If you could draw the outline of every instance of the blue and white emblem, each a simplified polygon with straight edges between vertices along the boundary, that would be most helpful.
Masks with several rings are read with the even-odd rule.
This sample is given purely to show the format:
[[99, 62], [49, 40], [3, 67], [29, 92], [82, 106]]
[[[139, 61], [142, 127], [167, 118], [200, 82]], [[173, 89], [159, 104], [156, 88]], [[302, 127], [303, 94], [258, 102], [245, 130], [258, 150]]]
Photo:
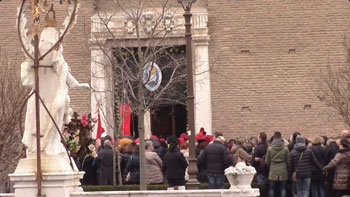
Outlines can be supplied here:
[[159, 66], [155, 63], [154, 62], [152, 67], [152, 62], [147, 62], [144, 67], [143, 82], [144, 83], [146, 88], [151, 91], [154, 91], [158, 89], [161, 83], [162, 79], [162, 74]]

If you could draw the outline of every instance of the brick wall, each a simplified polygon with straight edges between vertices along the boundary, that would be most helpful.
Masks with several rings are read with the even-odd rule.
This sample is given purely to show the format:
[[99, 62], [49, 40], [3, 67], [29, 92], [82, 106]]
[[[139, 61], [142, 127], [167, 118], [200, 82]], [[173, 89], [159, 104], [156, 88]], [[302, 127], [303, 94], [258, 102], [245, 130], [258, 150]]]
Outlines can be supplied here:
[[[90, 17], [94, 13], [92, 6], [91, 1], [80, 1], [81, 5], [78, 14], [78, 22], [65, 38], [63, 44], [65, 61], [66, 60], [70, 67], [73, 75], [79, 82], [90, 82], [90, 52], [88, 40], [90, 36]], [[16, 59], [18, 65], [13, 65], [20, 69], [20, 63], [24, 60], [24, 56], [21, 50], [20, 44], [18, 39], [16, 27], [17, 11], [21, 1], [15, 0], [2, 0], [0, 3], [0, 49], [7, 52], [6, 53], [11, 60]], [[90, 93], [88, 90], [80, 89], [74, 89], [70, 91], [72, 109], [80, 113], [86, 113], [90, 112]], [[57, 2], [55, 7], [58, 27], [63, 29], [63, 21], [67, 14], [67, 3], [60, 5]], [[27, 15], [29, 19], [31, 16], [31, 12], [27, 8]], [[28, 20], [28, 28], [32, 27], [31, 20]], [[41, 13], [41, 19], [45, 19], [45, 14]]]
[[[310, 0], [295, 1], [287, 0], [205, 0], [195, 3], [201, 6], [208, 6], [209, 18], [208, 24], [211, 37], [209, 49], [210, 55], [213, 116], [213, 130], [223, 132], [227, 137], [244, 136], [254, 136], [261, 131], [267, 131], [270, 137], [274, 131], [280, 130], [286, 136], [297, 130], [311, 138], [312, 134], [334, 135], [345, 127], [340, 117], [332, 109], [325, 106], [317, 97], [321, 94], [319, 89], [320, 83], [319, 75], [320, 69], [325, 68], [327, 64], [338, 65], [344, 60], [345, 52], [343, 46], [344, 37], [349, 29], [348, 22], [350, 15], [350, 3], [345, 0], [335, 2], [328, 0], [324, 1]], [[91, 1], [81, 1], [81, 7], [78, 14], [78, 23], [66, 37], [63, 42], [65, 58], [72, 70], [73, 75], [81, 82], [90, 82], [90, 52], [88, 40], [90, 36], [90, 17], [94, 12]], [[0, 5], [0, 47], [13, 57], [23, 61], [24, 57], [19, 45], [15, 24], [16, 15], [20, 0], [1, 0]], [[90, 93], [85, 90], [72, 90], [70, 94], [74, 110], [80, 113], [86, 113], [90, 111]], [[57, 5], [57, 11], [58, 21], [62, 21], [66, 13], [66, 5]]]
[[[317, 98], [320, 94], [320, 69], [324, 69], [328, 65], [340, 65], [344, 60], [345, 52], [343, 46], [344, 37], [349, 29], [350, 5], [348, 1], [328, 1], [308, 0], [296, 1], [278, 0], [252, 1], [240, 0], [208, 0], [210, 47], [210, 64], [212, 68], [211, 77], [213, 115], [213, 130], [222, 132], [229, 137], [240, 136], [255, 136], [262, 131], [268, 132], [269, 137], [275, 131], [281, 131], [285, 138], [294, 131], [299, 131], [306, 136], [311, 137], [316, 134], [327, 135], [337, 135], [345, 126], [340, 117]], [[220, 4], [220, 10], [216, 6]]]

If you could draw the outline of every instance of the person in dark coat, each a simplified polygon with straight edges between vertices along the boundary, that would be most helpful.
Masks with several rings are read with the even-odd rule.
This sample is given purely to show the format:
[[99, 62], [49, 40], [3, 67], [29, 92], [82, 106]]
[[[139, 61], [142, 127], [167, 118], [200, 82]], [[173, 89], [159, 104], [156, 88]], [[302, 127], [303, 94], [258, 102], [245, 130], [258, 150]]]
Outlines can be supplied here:
[[163, 162], [163, 171], [165, 172], [168, 183], [170, 187], [179, 186], [184, 186], [185, 184], [185, 172], [188, 165], [188, 164], [184, 156], [180, 151], [178, 147], [179, 142], [177, 138], [173, 136], [167, 139], [169, 146], [170, 144], [169, 149], [167, 153], [165, 154]]
[[[325, 196], [324, 191], [324, 177], [322, 173], [322, 171], [318, 170], [313, 164], [312, 168], [311, 185], [311, 191], [312, 197], [323, 197]], [[312, 145], [310, 148], [314, 154], [317, 160], [321, 166], [324, 166], [325, 164], [324, 157], [325, 159], [325, 148], [320, 144], [323, 144], [323, 139], [321, 136], [317, 136], [313, 139], [312, 140]]]
[[[338, 143], [337, 145], [336, 141], [329, 140], [329, 143], [325, 150], [325, 165], [327, 165], [335, 156], [339, 150]], [[328, 170], [328, 175], [326, 176], [326, 180], [329, 186], [330, 192], [334, 191], [333, 190], [333, 184], [335, 172], [335, 168], [332, 168]]]
[[213, 143], [209, 144], [198, 157], [199, 161], [204, 163], [207, 173], [209, 189], [223, 189], [224, 187], [224, 182], [225, 178], [224, 174], [224, 170], [228, 167], [232, 165], [232, 160], [229, 159], [227, 150], [225, 146], [224, 147], [225, 139], [225, 138], [221, 136], [217, 136], [213, 142]]
[[289, 177], [292, 177], [292, 175], [296, 170], [296, 188], [298, 197], [309, 197], [309, 192], [311, 181], [312, 169], [312, 165], [314, 165], [315, 166], [317, 170], [321, 170], [322, 168], [320, 164], [318, 162], [314, 154], [311, 150], [312, 149], [307, 148], [305, 143], [306, 141], [305, 137], [299, 135], [298, 137], [297, 135], [295, 146], [294, 144], [294, 149], [289, 153], [288, 158], [288, 167]]
[[133, 152], [134, 148], [135, 145], [137, 145], [133, 143], [131, 144], [127, 144], [121, 151], [121, 158], [120, 162], [122, 177], [122, 183], [125, 184], [127, 183], [126, 178], [128, 173], [126, 169], [127, 164]]
[[263, 184], [267, 177], [268, 176], [266, 168], [264, 164], [265, 164], [264, 159], [265, 161], [265, 156], [267, 151], [268, 145], [266, 141], [267, 141], [267, 136], [265, 132], [261, 132], [258, 137], [258, 143], [256, 147], [255, 148], [252, 158], [252, 164], [255, 168], [257, 172], [256, 178], [258, 183], [259, 184]]
[[97, 156], [95, 148], [96, 147], [92, 144], [90, 144], [88, 148], [88, 152], [89, 151], [81, 163], [81, 168], [80, 170], [85, 172], [85, 173], [81, 182], [82, 185], [98, 185], [96, 170], [97, 171], [96, 165], [93, 165], [94, 161], [94, 160]]
[[105, 140], [103, 146], [104, 148], [100, 151], [99, 151], [96, 161], [98, 163], [99, 169], [99, 177], [98, 177], [100, 186], [101, 185], [112, 185], [113, 183], [113, 152], [111, 143], [109, 140]]
[[155, 137], [151, 137], [150, 140], [152, 141], [154, 148], [154, 152], [156, 152], [161, 159], [162, 160], [163, 160], [165, 152], [163, 147], [162, 147], [160, 143]]
[[336, 168], [333, 187], [335, 192], [332, 193], [332, 196], [337, 197], [341, 197], [344, 195], [349, 195], [350, 193], [350, 142], [346, 139], [345, 138], [340, 141], [339, 146], [339, 151], [336, 155], [323, 169], [325, 171], [335, 167]]
[[198, 158], [199, 154], [200, 156], [202, 152], [203, 152], [205, 148], [208, 144], [205, 140], [202, 141], [198, 140], [198, 146], [197, 150], [199, 150], [198, 152], [197, 159], [197, 163], [198, 173], [197, 178], [200, 183], [208, 183], [207, 173], [204, 161], [200, 161]]
[[139, 145], [135, 145], [133, 154], [130, 156], [127, 165], [125, 169], [127, 175], [128, 174], [129, 174], [129, 178], [128, 183], [133, 184], [139, 184], [140, 182], [140, 169], [139, 152]]
[[298, 132], [294, 132], [292, 136], [292, 140], [288, 145], [288, 149], [290, 153], [294, 148], [294, 146], [296, 142], [294, 141], [296, 141], [296, 137], [299, 135], [302, 135]]

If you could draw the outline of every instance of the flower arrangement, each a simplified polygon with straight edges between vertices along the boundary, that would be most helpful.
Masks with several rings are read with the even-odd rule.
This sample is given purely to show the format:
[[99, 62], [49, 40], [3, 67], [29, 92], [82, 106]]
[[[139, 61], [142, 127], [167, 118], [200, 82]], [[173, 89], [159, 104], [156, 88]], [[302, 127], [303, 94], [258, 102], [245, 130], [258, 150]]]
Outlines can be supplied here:
[[78, 150], [80, 146], [79, 139], [79, 132], [81, 131], [77, 130], [77, 132], [73, 133], [68, 132], [68, 130], [66, 129], [63, 134], [65, 142], [67, 145], [68, 150], [72, 152], [73, 153], [75, 153], [79, 151], [80, 150]]
[[63, 133], [64, 139], [70, 152], [74, 154], [77, 154], [77, 157], [85, 158], [83, 157], [90, 152], [88, 146], [94, 143], [94, 141], [91, 136], [91, 134], [93, 130], [94, 124], [96, 121], [92, 119], [90, 113], [89, 115], [83, 114], [80, 119], [79, 116], [75, 111], [71, 120], [66, 126], [66, 127]]
[[250, 166], [246, 166], [245, 162], [238, 162], [235, 167], [230, 166], [230, 167], [225, 169], [225, 175], [229, 175], [230, 174], [235, 176], [240, 175], [252, 175], [256, 174], [256, 171], [254, 167]]

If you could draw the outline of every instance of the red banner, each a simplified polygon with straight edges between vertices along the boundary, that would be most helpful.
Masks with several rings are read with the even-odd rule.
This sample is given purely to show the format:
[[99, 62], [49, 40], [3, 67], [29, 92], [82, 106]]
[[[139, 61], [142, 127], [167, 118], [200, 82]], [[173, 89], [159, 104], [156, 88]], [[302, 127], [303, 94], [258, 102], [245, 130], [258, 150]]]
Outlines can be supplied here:
[[129, 104], [125, 103], [121, 103], [120, 106], [119, 111], [120, 109], [120, 117], [121, 121], [120, 123], [121, 131], [123, 135], [131, 135], [130, 128], [131, 114], [131, 110]]
[[104, 131], [104, 129], [101, 124], [101, 120], [99, 110], [98, 113], [98, 118], [97, 122], [98, 120], [97, 134], [96, 139], [100, 139], [101, 135]]

